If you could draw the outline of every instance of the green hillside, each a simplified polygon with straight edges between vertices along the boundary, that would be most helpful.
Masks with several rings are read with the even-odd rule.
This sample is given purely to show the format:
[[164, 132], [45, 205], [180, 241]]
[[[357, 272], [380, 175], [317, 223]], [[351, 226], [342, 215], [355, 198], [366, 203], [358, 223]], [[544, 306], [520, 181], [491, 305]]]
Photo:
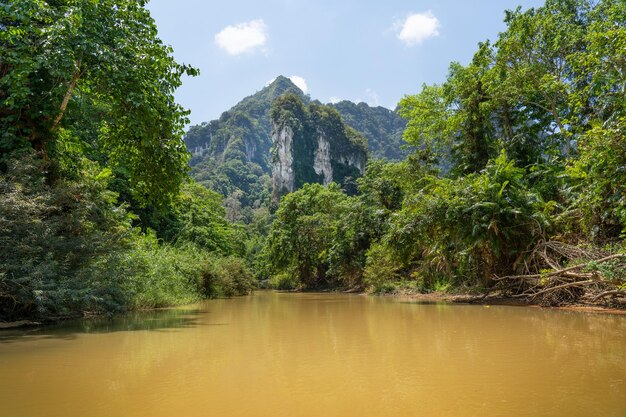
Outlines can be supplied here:
[[342, 118], [347, 125], [361, 133], [367, 138], [369, 148], [372, 158], [377, 159], [383, 159], [391, 161], [399, 161], [405, 158], [410, 152], [408, 146], [402, 139], [402, 135], [406, 125], [406, 121], [396, 112], [380, 106], [372, 107], [363, 102], [356, 104], [350, 101], [345, 100], [332, 105], [340, 114]]

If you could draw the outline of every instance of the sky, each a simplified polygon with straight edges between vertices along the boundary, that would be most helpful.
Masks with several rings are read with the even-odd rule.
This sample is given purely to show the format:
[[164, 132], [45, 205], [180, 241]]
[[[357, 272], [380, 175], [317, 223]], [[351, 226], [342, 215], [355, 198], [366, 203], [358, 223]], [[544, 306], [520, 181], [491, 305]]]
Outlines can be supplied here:
[[404, 95], [418, 93], [423, 84], [440, 83], [445, 80], [450, 62], [457, 61], [467, 65], [476, 49], [478, 42], [496, 39], [499, 32], [505, 29], [503, 18], [505, 9], [537, 7], [543, 4], [543, 0], [276, 0], [229, 0], [225, 1], [187, 0], [151, 0], [148, 7], [157, 24], [160, 38], [173, 48], [176, 61], [201, 69], [198, 77], [187, 77], [176, 94], [177, 101], [191, 112], [192, 125], [212, 120], [244, 98], [261, 89], [278, 75], [287, 76], [314, 99], [324, 102], [333, 102], [345, 99], [393, 109]]

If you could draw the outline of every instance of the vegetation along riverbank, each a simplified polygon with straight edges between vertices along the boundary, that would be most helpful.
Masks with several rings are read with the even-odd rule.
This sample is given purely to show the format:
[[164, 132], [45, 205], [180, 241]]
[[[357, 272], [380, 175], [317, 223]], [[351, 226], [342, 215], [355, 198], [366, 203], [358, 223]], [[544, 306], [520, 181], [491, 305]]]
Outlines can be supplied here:
[[173, 99], [184, 77], [200, 75], [195, 67], [174, 61], [172, 49], [162, 42], [144, 2], [117, 0], [110, 2], [48, 2], [20, 0], [0, 8], [0, 321], [45, 320], [186, 304], [205, 298], [246, 294], [258, 286], [294, 290], [345, 289], [380, 294], [408, 291], [417, 293], [452, 292], [488, 300], [494, 297], [547, 306], [580, 305], [626, 308], [626, 62], [626, 5], [623, 1], [549, 0], [542, 7], [505, 11], [505, 29], [495, 39], [480, 42], [469, 64], [451, 63], [445, 81], [404, 97], [395, 111], [346, 101], [327, 105], [311, 98], [286, 77], [279, 77], [213, 121], [187, 129], [189, 113]]
[[624, 167], [626, 163], [626, 112], [624, 64], [614, 45], [626, 46], [626, 6], [623, 2], [549, 1], [540, 8], [506, 12], [506, 28], [494, 42], [482, 42], [468, 66], [452, 63], [445, 83], [424, 86], [419, 94], [406, 96], [399, 104], [399, 112], [408, 122], [403, 138], [417, 150], [400, 162], [372, 161], [357, 182], [358, 192], [351, 194], [337, 186], [308, 185], [282, 198], [261, 257], [271, 284], [277, 288], [331, 286], [362, 288], [375, 293], [385, 293], [408, 287], [420, 292], [453, 289], [550, 305], [582, 303], [624, 308], [626, 274], [624, 248], [626, 201]]

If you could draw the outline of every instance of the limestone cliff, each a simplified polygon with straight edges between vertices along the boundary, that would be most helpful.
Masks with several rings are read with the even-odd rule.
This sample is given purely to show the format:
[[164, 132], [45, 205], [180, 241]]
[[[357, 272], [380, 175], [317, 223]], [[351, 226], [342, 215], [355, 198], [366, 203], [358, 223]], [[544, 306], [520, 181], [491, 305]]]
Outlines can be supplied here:
[[315, 154], [314, 163], [313, 167], [315, 172], [323, 178], [323, 184], [326, 185], [333, 181], [331, 160], [330, 157], [330, 143], [321, 131], [318, 131], [318, 145]]
[[280, 193], [292, 192], [294, 189], [293, 151], [293, 138], [294, 132], [290, 126], [278, 127], [272, 122], [272, 140], [274, 145], [273, 150], [272, 166], [272, 188]]
[[274, 102], [270, 114], [272, 130], [272, 196], [274, 202], [278, 202], [280, 196], [299, 188], [306, 183], [317, 183], [326, 184], [336, 181], [350, 192], [354, 186], [354, 180], [363, 174], [367, 159], [367, 145], [363, 136], [344, 124], [338, 112], [330, 107], [315, 103], [306, 106], [299, 97], [289, 94], [279, 98]]
[[[402, 124], [398, 122], [396, 113], [382, 108], [371, 108], [364, 103], [341, 102], [333, 105], [339, 113], [316, 101], [311, 104], [311, 100], [288, 78], [280, 76], [258, 92], [244, 99], [229, 110], [223, 113], [219, 119], [190, 128], [185, 138], [187, 147], [191, 154], [191, 174], [199, 183], [229, 198], [237, 199], [237, 204], [245, 208], [255, 208], [268, 205], [272, 199], [298, 188], [306, 182], [316, 182], [326, 184], [333, 181], [340, 183], [348, 191], [354, 191], [354, 179], [363, 173], [366, 161], [363, 136], [372, 144], [371, 157], [396, 158], [400, 145], [396, 143], [401, 132]], [[296, 95], [301, 107], [290, 108], [286, 119], [272, 126], [270, 112], [273, 101], [289, 93]], [[285, 126], [289, 126], [291, 130], [278, 133]], [[359, 134], [347, 126], [354, 128]]]

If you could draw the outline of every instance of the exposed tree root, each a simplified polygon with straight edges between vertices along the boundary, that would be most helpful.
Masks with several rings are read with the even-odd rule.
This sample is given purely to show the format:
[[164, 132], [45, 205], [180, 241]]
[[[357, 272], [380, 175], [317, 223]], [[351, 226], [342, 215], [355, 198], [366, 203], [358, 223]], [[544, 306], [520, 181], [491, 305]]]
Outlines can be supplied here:
[[596, 248], [582, 248], [558, 242], [543, 242], [528, 254], [520, 268], [519, 274], [492, 278], [496, 284], [483, 295], [482, 300], [490, 294], [498, 293], [503, 296], [521, 299], [546, 305], [560, 305], [569, 303], [618, 305], [623, 306], [626, 301], [626, 253], [608, 253]]

